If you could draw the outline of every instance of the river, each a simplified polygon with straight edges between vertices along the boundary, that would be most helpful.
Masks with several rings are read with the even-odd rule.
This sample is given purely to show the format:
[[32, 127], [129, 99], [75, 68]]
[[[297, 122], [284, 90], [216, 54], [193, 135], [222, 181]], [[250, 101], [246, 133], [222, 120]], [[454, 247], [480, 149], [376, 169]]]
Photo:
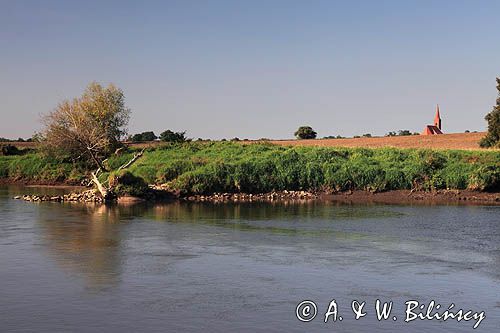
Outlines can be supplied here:
[[[0, 187], [0, 331], [5, 332], [402, 332], [472, 332], [475, 320], [415, 320], [405, 323], [405, 301], [414, 300], [427, 305], [432, 299], [446, 309], [454, 302], [456, 309], [484, 311], [485, 317], [475, 332], [497, 332], [500, 321], [500, 207], [496, 206], [339, 204], [334, 202], [312, 202], [300, 204], [242, 204], [174, 203], [113, 206], [45, 202], [33, 203], [11, 199], [15, 195], [28, 192], [61, 193], [61, 189], [9, 187]], [[313, 301], [317, 307], [317, 316], [310, 322], [298, 321], [295, 308], [303, 300]], [[383, 302], [393, 301], [393, 310], [388, 320], [377, 321], [374, 303], [378, 299]], [[353, 300], [365, 303], [366, 316], [355, 321], [351, 305]], [[337, 307], [337, 321], [333, 322], [333, 314], [325, 324], [324, 315], [333, 299]]]

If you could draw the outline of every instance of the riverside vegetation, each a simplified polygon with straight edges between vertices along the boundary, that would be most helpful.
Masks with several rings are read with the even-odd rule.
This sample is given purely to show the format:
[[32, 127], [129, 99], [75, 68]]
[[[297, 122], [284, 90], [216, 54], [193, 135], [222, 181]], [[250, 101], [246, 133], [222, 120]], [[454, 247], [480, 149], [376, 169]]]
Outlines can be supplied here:
[[[112, 84], [105, 87], [96, 82], [91, 82], [80, 97], [65, 100], [43, 118], [43, 130], [36, 135], [40, 150], [22, 151], [11, 145], [2, 147], [0, 162], [0, 179], [33, 183], [93, 183], [104, 201], [110, 201], [129, 195], [151, 199], [168, 194], [185, 197], [218, 193], [261, 193], [281, 191], [294, 194], [298, 191], [330, 193], [357, 190], [380, 192], [391, 190], [419, 190], [462, 189], [498, 192], [500, 185], [500, 154], [494, 151], [474, 152], [460, 151], [406, 150], [390, 148], [373, 149], [353, 148], [289, 147], [262, 143], [255, 144], [188, 142], [184, 132], [164, 131], [159, 138], [169, 143], [139, 151], [123, 145], [131, 110], [126, 106], [123, 91]], [[483, 141], [492, 146], [499, 143], [500, 109], [496, 108], [486, 117], [489, 132]], [[309, 126], [303, 126], [294, 134], [300, 139], [314, 139], [317, 133]], [[155, 138], [154, 132], [143, 132], [136, 139]]]
[[[99, 178], [104, 183], [116, 183], [117, 194], [141, 196], [148, 190], [147, 184], [162, 184], [160, 188], [181, 196], [211, 194], [220, 192], [237, 193], [264, 193], [274, 191], [307, 191], [328, 193], [355, 190], [375, 192], [403, 189], [425, 191], [445, 189], [488, 191], [498, 192], [500, 188], [500, 154], [496, 151], [473, 151], [382, 148], [378, 149], [318, 147], [286, 147], [269, 144], [245, 144], [226, 142], [216, 142], [204, 143], [193, 142], [166, 144], [145, 150], [143, 156], [125, 170], [102, 173]], [[42, 184], [62, 183], [78, 184], [89, 176], [83, 164], [57, 160], [36, 151], [31, 151], [25, 154], [10, 156], [0, 156], [0, 179]], [[109, 170], [113, 170], [132, 158], [137, 151], [129, 148], [121, 154], [111, 156], [106, 162]]]

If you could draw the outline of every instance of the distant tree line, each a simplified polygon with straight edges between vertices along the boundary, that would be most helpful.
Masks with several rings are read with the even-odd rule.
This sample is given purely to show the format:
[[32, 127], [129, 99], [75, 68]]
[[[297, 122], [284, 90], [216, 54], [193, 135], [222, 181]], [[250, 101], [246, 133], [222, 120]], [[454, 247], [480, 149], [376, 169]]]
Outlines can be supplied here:
[[179, 143], [181, 142], [192, 141], [186, 137], [186, 131], [180, 132], [175, 132], [171, 130], [167, 130], [161, 133], [158, 138], [153, 131], [148, 131], [140, 133], [135, 134], [129, 137], [127, 141], [138, 142], [149, 142], [154, 141], [158, 139], [164, 142], [175, 142]]
[[407, 130], [399, 130], [398, 132], [392, 131], [388, 132], [385, 136], [387, 137], [398, 136], [405, 136], [418, 135], [420, 134], [416, 132], [412, 133], [411, 131]]
[[0, 142], [32, 142], [36, 141], [32, 138], [30, 138], [24, 139], [20, 137], [17, 139], [10, 139], [2, 137], [0, 137]]

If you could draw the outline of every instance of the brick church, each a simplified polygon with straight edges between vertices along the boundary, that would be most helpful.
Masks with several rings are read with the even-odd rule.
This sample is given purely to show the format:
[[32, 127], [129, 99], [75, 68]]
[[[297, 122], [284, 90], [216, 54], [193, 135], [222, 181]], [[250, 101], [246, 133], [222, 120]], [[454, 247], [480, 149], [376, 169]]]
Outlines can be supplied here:
[[422, 135], [432, 135], [443, 134], [441, 124], [439, 105], [437, 105], [436, 112], [433, 125], [426, 125], [422, 133]]

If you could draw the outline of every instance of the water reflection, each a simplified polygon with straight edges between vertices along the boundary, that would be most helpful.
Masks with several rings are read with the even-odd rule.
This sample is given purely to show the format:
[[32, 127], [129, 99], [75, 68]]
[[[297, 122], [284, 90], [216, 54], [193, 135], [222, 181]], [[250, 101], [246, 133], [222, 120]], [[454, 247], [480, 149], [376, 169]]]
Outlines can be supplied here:
[[[153, 220], [159, 222], [206, 225], [241, 231], [258, 231], [288, 235], [320, 235], [345, 239], [363, 237], [360, 233], [349, 233], [333, 230], [319, 221], [351, 220], [399, 216], [397, 212], [371, 207], [355, 207], [337, 204], [322, 205], [320, 210], [317, 203], [311, 202], [299, 204], [230, 204], [186, 203], [176, 202], [160, 204], [100, 205], [73, 203], [54, 203], [48, 202], [36, 204], [38, 213], [37, 222], [42, 232], [44, 244], [60, 266], [69, 274], [84, 277], [88, 288], [99, 289], [119, 284], [122, 271], [124, 242], [129, 237], [126, 225], [133, 221]], [[162, 247], [168, 247], [168, 239], [163, 239]], [[178, 235], [177, 240], [181, 237], [189, 237], [189, 235]], [[144, 244], [144, 251], [148, 245]]]
[[120, 256], [121, 232], [115, 224], [119, 219], [118, 211], [104, 206], [85, 205], [65, 205], [60, 207], [64, 214], [60, 214], [59, 206], [55, 214], [54, 210], [54, 204], [49, 203], [39, 208], [38, 224], [42, 231], [44, 244], [60, 266], [69, 274], [85, 278], [87, 287], [97, 289], [113, 285], [119, 282], [121, 270]]

